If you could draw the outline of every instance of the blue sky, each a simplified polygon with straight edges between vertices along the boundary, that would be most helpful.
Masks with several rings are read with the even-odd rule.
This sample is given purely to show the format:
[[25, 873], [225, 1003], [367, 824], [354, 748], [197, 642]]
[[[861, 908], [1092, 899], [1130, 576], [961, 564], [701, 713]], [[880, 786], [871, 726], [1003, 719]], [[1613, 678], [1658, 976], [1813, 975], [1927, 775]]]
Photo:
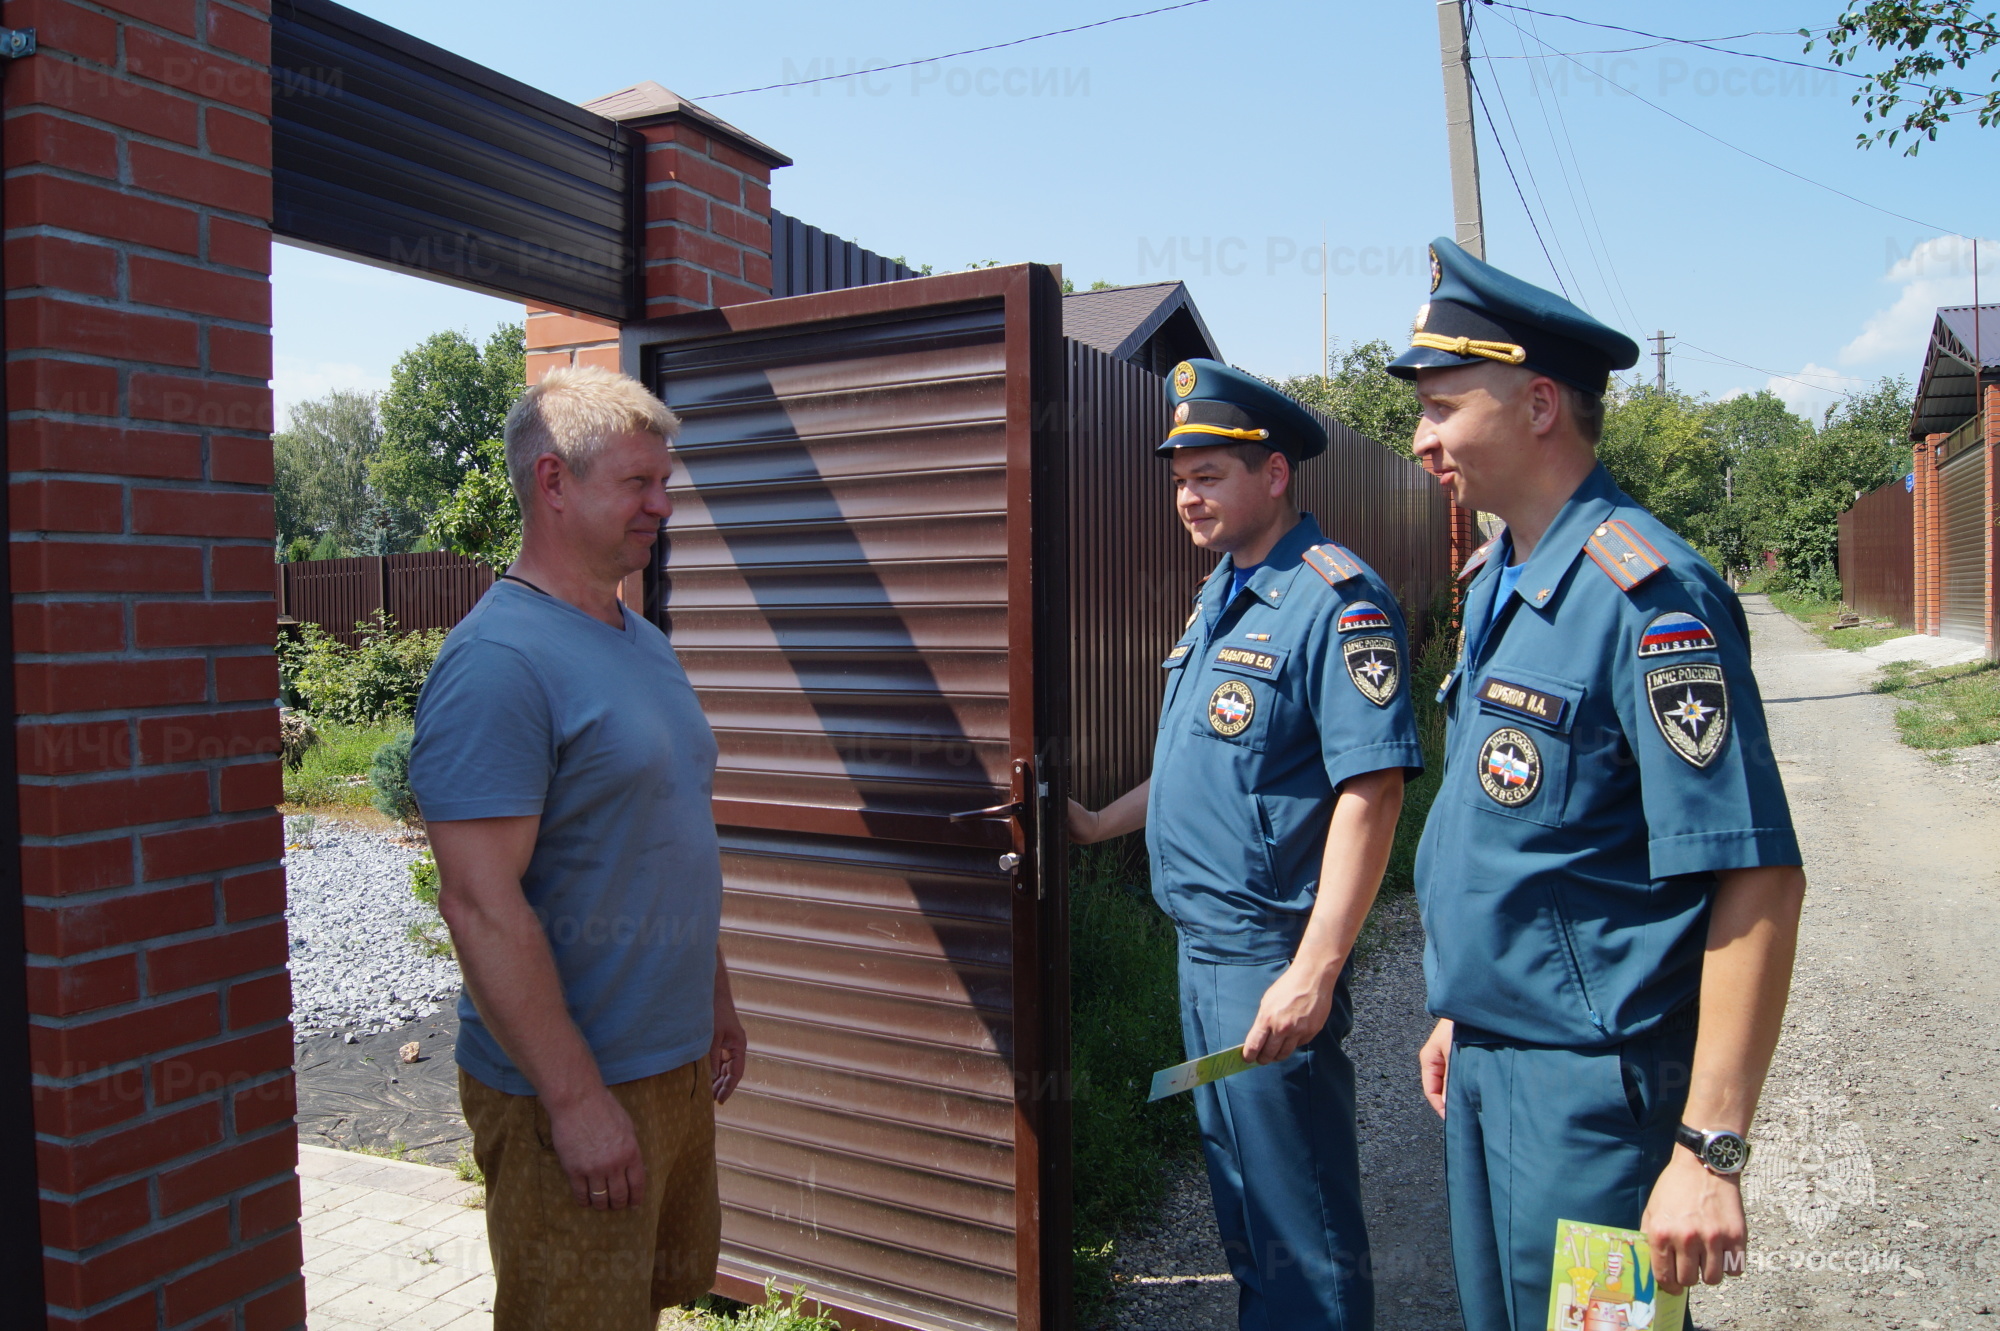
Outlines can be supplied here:
[[[1026, 0], [1016, 5], [576, 0], [556, 11], [520, 0], [347, 0], [353, 7], [564, 98], [581, 102], [648, 78], [666, 85], [796, 159], [773, 177], [775, 206], [871, 248], [949, 271], [983, 260], [1057, 262], [1077, 284], [1185, 279], [1228, 360], [1263, 374], [1309, 373], [1319, 360], [1322, 234], [1333, 339], [1401, 338], [1425, 293], [1424, 244], [1452, 224], [1433, 4], [1221, 0], [983, 54], [810, 87], [713, 98], [713, 93], [927, 57], [1146, 9], [1161, 0]], [[1529, 0], [1546, 14], [1475, 4], [1477, 72], [1515, 178], [1482, 114], [1479, 129], [1489, 260], [1572, 297], [1632, 336], [1677, 335], [1670, 376], [1679, 387], [1716, 396], [1768, 386], [1804, 410], [1884, 374], [1917, 376], [1934, 307], [1971, 301], [1970, 237], [1996, 202], [1999, 133], [1961, 119], [1913, 160], [1896, 148], [1857, 149], [1853, 80], [1580, 26], [1553, 13], [1701, 40], [1826, 25], [1840, 2], [1612, 4], [1594, 0]], [[437, 328], [462, 327], [481, 337], [520, 306], [281, 246], [275, 261], [278, 406], [338, 387], [382, 389], [396, 355]], [[1795, 35], [1738, 37], [1729, 46], [1812, 63]], [[1982, 296], [1999, 301], [2000, 244], [1981, 242]]]

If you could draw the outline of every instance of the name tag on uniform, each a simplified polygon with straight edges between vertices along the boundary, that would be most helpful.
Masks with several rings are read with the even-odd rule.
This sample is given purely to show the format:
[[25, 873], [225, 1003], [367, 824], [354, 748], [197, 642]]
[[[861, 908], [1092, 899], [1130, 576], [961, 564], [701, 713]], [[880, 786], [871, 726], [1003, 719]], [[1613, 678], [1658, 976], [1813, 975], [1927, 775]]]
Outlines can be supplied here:
[[1477, 695], [1482, 702], [1553, 727], [1561, 727], [1568, 705], [1568, 700], [1546, 692], [1490, 676]]
[[1193, 643], [1183, 642], [1175, 646], [1162, 663], [1162, 668], [1171, 668], [1181, 663], [1191, 650]]
[[1274, 679], [1278, 673], [1284, 659], [1282, 654], [1248, 648], [1232, 646], [1224, 646], [1218, 649], [1212, 665], [1240, 671], [1266, 679]]

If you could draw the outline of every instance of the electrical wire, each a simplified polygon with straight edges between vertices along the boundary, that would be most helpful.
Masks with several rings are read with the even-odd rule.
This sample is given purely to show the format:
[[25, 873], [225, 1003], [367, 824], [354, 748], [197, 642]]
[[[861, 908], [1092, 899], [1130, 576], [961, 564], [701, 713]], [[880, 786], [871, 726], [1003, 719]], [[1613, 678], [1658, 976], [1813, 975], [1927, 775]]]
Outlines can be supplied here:
[[1076, 33], [1137, 19], [1207, 4], [1212, 0], [1183, 0], [1181, 2], [1007, 41], [951, 52], [940, 55], [829, 75], [702, 95], [691, 100], [705, 101], [751, 93], [796, 87], [912, 67], [938, 61], [1014, 47], [1058, 36]]
[[[1741, 155], [1795, 179], [1874, 211], [1923, 227], [1949, 234], [1959, 234], [1961, 229], [1913, 217], [1878, 205], [1790, 169], [1739, 146], [1686, 119], [1598, 72], [1590, 70], [1579, 61], [1554, 48], [1538, 36], [1533, 39], [1548, 50], [1550, 54], [1565, 58], [1622, 92], [1661, 114]], [[1500, 19], [1519, 29], [1519, 25], [1501, 14]]]
[[[1830, 392], [1842, 391], [1820, 384], [1811, 383], [1795, 375], [1785, 374], [1752, 365], [1681, 339], [1677, 339], [1680, 345], [1714, 358], [1703, 363], [1723, 364], [1795, 383], [1815, 391]], [[1815, 378], [1833, 379], [1858, 384], [1868, 382], [1860, 377], [1831, 373], [1824, 375], [1813, 375], [1807, 371], [1800, 371]], [[1702, 360], [1698, 355], [1687, 359]]]
[[1799, 31], [1756, 31], [1709, 39], [1680, 38], [1613, 24], [1592, 21], [1565, 14], [1539, 10], [1501, 0], [1481, 0], [1486, 7], [1508, 9], [1535, 16], [1556, 18], [1584, 26], [1644, 37], [1665, 44], [1685, 45], [1745, 58], [1786, 65], [1817, 72], [1839, 73], [1858, 80], [1869, 76], [1835, 66], [1809, 63], [1721, 46], [1716, 43], [1760, 36], [1799, 36]]
[[1483, 87], [1467, 68], [1468, 78], [1485, 116], [1494, 141], [1534, 233], [1552, 273], [1565, 297], [1569, 297], [1568, 289], [1563, 284], [1562, 278], [1539, 227], [1525, 197], [1485, 100]]
[[[1569, 283], [1581, 290], [1581, 283], [1577, 280], [1575, 268], [1562, 244], [1556, 230], [1553, 217], [1527, 154], [1525, 142], [1514, 119], [1502, 85], [1496, 80], [1494, 86], [1496, 95], [1502, 103], [1503, 112], [1522, 158], [1522, 166], [1551, 235], [1555, 237], [1555, 253], [1561, 256], [1563, 264], [1569, 271]], [[1485, 104], [1482, 90], [1481, 95], [1482, 110], [1486, 111], [1488, 123], [1496, 144], [1502, 154], [1503, 162], [1509, 161], [1489, 108]], [[1476, 21], [1468, 26], [1468, 48], [1472, 38], [1477, 35]], [[1558, 284], [1562, 286], [1562, 278], [1559, 271], [1557, 275]], [[1524, 194], [1521, 201], [1526, 210], [1527, 202]], [[1545, 257], [1548, 257], [1548, 245], [1544, 244]], [[1551, 257], [1551, 269], [1555, 271], [1554, 261]], [[1484, 87], [1474, 80], [1474, 87]], [[1521, 192], [1516, 181], [1517, 194]], [[1565, 296], [1569, 292], [1565, 286]]]

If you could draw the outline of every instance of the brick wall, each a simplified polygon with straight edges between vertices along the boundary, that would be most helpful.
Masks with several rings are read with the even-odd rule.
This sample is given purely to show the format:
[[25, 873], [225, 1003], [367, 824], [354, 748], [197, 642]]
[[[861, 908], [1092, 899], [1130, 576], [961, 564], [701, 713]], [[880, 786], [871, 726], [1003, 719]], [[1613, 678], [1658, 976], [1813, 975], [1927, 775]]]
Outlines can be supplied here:
[[278, 1328], [303, 1322], [280, 827], [271, 566], [268, 0], [7, 0], [5, 23], [37, 28], [41, 53], [7, 70], [4, 125], [7, 389], [21, 826], [33, 1076], [47, 1294], [52, 1326]]
[[1984, 385], [1982, 375], [1980, 403], [1984, 416], [1982, 423], [1985, 459], [1983, 507], [1986, 519], [1983, 547], [1984, 579], [1985, 654], [1990, 659], [1996, 658], [1996, 571], [2000, 571], [2000, 522], [2000, 477], [1996, 477], [1994, 446], [1996, 439], [2000, 439], [2000, 385]]
[[1915, 524], [1919, 563], [1916, 592], [1921, 608], [1918, 618], [1919, 631], [1932, 635], [1941, 634], [1941, 601], [1943, 516], [1936, 461], [1938, 448], [1949, 436], [1947, 432], [1928, 435], [1924, 442], [1913, 450], [1918, 504]]

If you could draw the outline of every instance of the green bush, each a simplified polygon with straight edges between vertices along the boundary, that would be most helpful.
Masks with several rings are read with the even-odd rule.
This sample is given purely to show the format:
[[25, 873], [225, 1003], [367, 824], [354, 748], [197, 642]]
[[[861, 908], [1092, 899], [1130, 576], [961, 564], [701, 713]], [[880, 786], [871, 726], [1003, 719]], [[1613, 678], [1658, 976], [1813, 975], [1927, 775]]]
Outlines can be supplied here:
[[424, 909], [424, 916], [409, 926], [407, 937], [420, 951], [437, 956], [454, 956], [455, 952], [448, 929], [444, 924], [439, 911], [439, 874], [433, 853], [426, 849], [409, 867], [411, 894]]
[[409, 786], [409, 767], [414, 731], [404, 730], [378, 748], [371, 761], [369, 772], [374, 807], [387, 816], [405, 824], [419, 821], [420, 815], [415, 797]]
[[773, 1280], [766, 1280], [765, 1301], [762, 1305], [745, 1305], [717, 1295], [704, 1296], [693, 1305], [691, 1323], [703, 1331], [842, 1331], [839, 1322], [827, 1313], [823, 1306], [809, 1300], [804, 1288], [795, 1285], [788, 1295], [780, 1295]]
[[398, 631], [393, 617], [379, 610], [371, 620], [356, 623], [361, 645], [349, 648], [316, 624], [304, 624], [298, 639], [280, 642], [278, 652], [285, 679], [317, 721], [353, 724], [375, 724], [412, 713], [420, 690], [447, 636], [443, 629], [404, 633]]
[[358, 808], [370, 804], [372, 792], [367, 779], [376, 752], [403, 729], [403, 725], [356, 725], [328, 722], [316, 726], [321, 741], [306, 752], [297, 769], [288, 768], [283, 772], [284, 796], [287, 805], [310, 807], [341, 806]]
[[439, 874], [433, 853], [426, 849], [409, 867], [412, 894], [419, 903], [435, 911], [439, 901]]

